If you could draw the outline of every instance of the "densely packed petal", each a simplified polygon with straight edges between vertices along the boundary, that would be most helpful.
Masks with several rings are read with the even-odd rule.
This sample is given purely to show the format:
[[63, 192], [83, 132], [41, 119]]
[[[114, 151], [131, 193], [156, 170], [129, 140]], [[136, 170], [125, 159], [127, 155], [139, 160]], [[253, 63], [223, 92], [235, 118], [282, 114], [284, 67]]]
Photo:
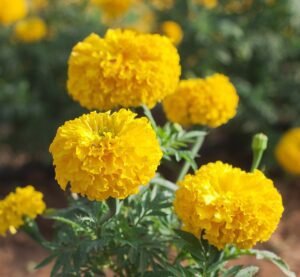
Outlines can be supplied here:
[[159, 35], [143, 34], [128, 30], [124, 31], [117, 29], [115, 30], [109, 30], [103, 39], [96, 34], [92, 34], [74, 47], [69, 60], [68, 81], [68, 90], [71, 96], [83, 106], [90, 109], [108, 110], [117, 107], [132, 107], [139, 106], [143, 104], [152, 107], [168, 95], [174, 92], [178, 84], [180, 72], [179, 57], [176, 49], [168, 38]]
[[18, 187], [15, 192], [11, 193], [4, 199], [0, 201], [0, 235], [5, 235], [9, 230], [14, 231], [24, 224], [24, 216], [28, 217], [32, 219], [36, 218], [37, 215], [42, 214], [46, 207], [43, 198], [43, 194], [37, 191], [30, 185], [23, 188]]
[[248, 173], [232, 166], [221, 162], [215, 162], [203, 166], [193, 175], [188, 175], [179, 184], [179, 188], [176, 193], [176, 197], [174, 202], [175, 212], [182, 221], [184, 229], [198, 237], [204, 231], [204, 238], [208, 240], [211, 244], [221, 249], [227, 244], [233, 244], [241, 248], [250, 248], [258, 242], [267, 241], [276, 228], [283, 212], [282, 200], [280, 195], [274, 186], [272, 181], [264, 176], [261, 171], [256, 170], [252, 173]]
[[62, 189], [65, 189], [68, 183], [70, 183], [71, 191], [86, 196], [91, 200], [103, 200], [109, 197], [117, 198], [121, 199], [138, 192], [140, 186], [147, 184], [154, 175], [162, 156], [162, 153], [154, 131], [146, 118], [134, 118], [137, 115], [128, 110], [122, 109], [119, 111], [111, 114], [110, 112], [104, 113], [93, 112], [67, 122], [58, 129], [56, 136], [50, 147], [50, 151], [53, 156], [57, 180]]
[[217, 127], [228, 122], [232, 118], [236, 115], [239, 98], [235, 88], [228, 78], [221, 74], [215, 74], [205, 79], [193, 79], [181, 81], [175, 93], [165, 98], [163, 105], [166, 115], [169, 120], [186, 126], [193, 125], [206, 125], [210, 127]]

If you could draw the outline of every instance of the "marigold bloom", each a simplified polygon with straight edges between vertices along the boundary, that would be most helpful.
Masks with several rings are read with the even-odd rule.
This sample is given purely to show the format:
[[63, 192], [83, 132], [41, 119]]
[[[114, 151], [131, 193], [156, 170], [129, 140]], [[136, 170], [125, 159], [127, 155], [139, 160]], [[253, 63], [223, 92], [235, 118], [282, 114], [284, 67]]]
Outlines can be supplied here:
[[180, 44], [183, 38], [183, 32], [181, 26], [177, 23], [173, 21], [166, 21], [162, 23], [161, 28], [162, 33], [166, 36], [171, 39], [172, 42], [176, 45]]
[[215, 74], [205, 79], [193, 79], [181, 81], [175, 93], [165, 98], [163, 102], [163, 107], [167, 117], [170, 121], [178, 123], [185, 126], [194, 125], [192, 124], [206, 125], [210, 127], [217, 127], [228, 122], [232, 118], [235, 116], [238, 104], [239, 97], [238, 96], [234, 86], [226, 76], [219, 74]]
[[69, 181], [72, 192], [87, 196], [91, 200], [103, 200], [109, 197], [123, 199], [130, 195], [138, 192], [140, 186], [148, 183], [154, 175], [160, 161], [162, 154], [154, 131], [146, 118], [141, 118], [135, 119], [136, 114], [128, 110], [122, 109], [120, 111], [110, 114], [110, 112], [104, 113], [93, 112], [82, 116], [74, 120], [69, 121], [59, 128], [55, 138], [50, 147], [50, 151], [53, 156], [56, 173], [56, 179], [61, 187], [64, 191]]
[[14, 193], [10, 193], [6, 198], [0, 201], [0, 235], [5, 235], [8, 230], [13, 232], [17, 229], [24, 224], [24, 217], [26, 216], [32, 219], [36, 218], [37, 215], [42, 214], [46, 207], [43, 198], [43, 194], [37, 191], [30, 185], [23, 188], [18, 187]]
[[297, 128], [293, 128], [283, 135], [276, 147], [275, 151], [275, 155], [280, 165], [288, 172], [294, 174], [300, 174], [300, 129], [299, 127]]
[[234, 168], [230, 165], [219, 162], [203, 165], [194, 175], [188, 175], [179, 184], [179, 188], [176, 192], [176, 197], [174, 203], [175, 211], [178, 216], [183, 222], [183, 229], [194, 234], [197, 238], [204, 231], [204, 237], [213, 245], [220, 249], [224, 248], [226, 244], [232, 244], [236, 245], [240, 248], [250, 248], [258, 242], [267, 241], [276, 228], [283, 212], [282, 200], [280, 195], [274, 187], [273, 182], [265, 177], [261, 171], [256, 170], [252, 173], [248, 173], [238, 168]]
[[108, 110], [119, 106], [126, 107], [134, 107], [143, 104], [152, 107], [166, 96], [174, 92], [179, 80], [180, 71], [179, 60], [179, 56], [176, 49], [168, 38], [159, 35], [141, 34], [129, 30], [123, 31], [118, 29], [108, 31], [103, 39], [95, 34], [88, 36], [84, 41], [79, 43], [74, 47], [69, 61], [68, 82], [68, 88], [69, 92], [74, 99], [80, 102], [81, 106], [92, 109]]
[[126, 13], [129, 9], [137, 0], [91, 0], [91, 3], [99, 7], [104, 13], [108, 18], [116, 18]]
[[35, 17], [31, 17], [18, 22], [15, 26], [14, 33], [16, 38], [21, 41], [28, 43], [32, 42], [36, 42], [42, 40], [47, 34], [47, 28], [46, 24], [41, 18]]
[[68, 81], [68, 91], [75, 100], [79, 101], [81, 105], [87, 108], [92, 109], [108, 110], [119, 106], [126, 107], [134, 107], [143, 104], [152, 107], [166, 96], [173, 93], [178, 84], [180, 72], [179, 59], [178, 52], [169, 39], [159, 35], [141, 34], [128, 30], [123, 31], [118, 29], [108, 31], [103, 39], [96, 34], [92, 34], [74, 47], [69, 60]]
[[28, 9], [27, 5], [26, 0], [0, 0], [0, 23], [6, 25], [10, 24], [25, 17], [27, 15]]

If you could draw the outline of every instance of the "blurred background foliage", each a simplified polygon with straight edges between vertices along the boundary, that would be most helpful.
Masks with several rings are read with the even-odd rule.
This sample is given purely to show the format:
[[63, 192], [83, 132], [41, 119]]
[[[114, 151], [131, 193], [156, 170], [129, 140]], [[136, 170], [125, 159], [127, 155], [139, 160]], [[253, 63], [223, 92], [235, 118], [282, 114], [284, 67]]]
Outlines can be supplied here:
[[[164, 22], [168, 21], [177, 22], [183, 31], [183, 38], [181, 42], [177, 41], [183, 70], [181, 78], [204, 77], [215, 72], [223, 73], [229, 76], [237, 88], [240, 98], [239, 115], [227, 125], [214, 131], [214, 137], [207, 142], [207, 153], [211, 154], [209, 149], [219, 150], [227, 153], [227, 160], [239, 158], [243, 164], [243, 158], [250, 154], [250, 149], [244, 149], [249, 145], [253, 132], [265, 132], [270, 138], [269, 158], [265, 162], [272, 166], [273, 156], [273, 148], [279, 137], [284, 131], [300, 124], [300, 2], [296, 0], [162, 0], [114, 0], [115, 5], [112, 13], [103, 0], [80, 1], [52, 0], [48, 2], [32, 0], [44, 4], [32, 5], [29, 14], [41, 17], [47, 24], [47, 37], [39, 41], [29, 43], [18, 40], [14, 34], [15, 24], [0, 27], [0, 122], [1, 144], [11, 146], [15, 151], [26, 152], [33, 158], [43, 160], [48, 158], [48, 147], [55, 134], [57, 127], [65, 121], [83, 113], [83, 109], [68, 96], [66, 89], [67, 63], [70, 52], [74, 45], [92, 32], [104, 35], [106, 28], [129, 28], [144, 32], [161, 33], [166, 31], [162, 28]], [[216, 158], [222, 158], [219, 153]]]

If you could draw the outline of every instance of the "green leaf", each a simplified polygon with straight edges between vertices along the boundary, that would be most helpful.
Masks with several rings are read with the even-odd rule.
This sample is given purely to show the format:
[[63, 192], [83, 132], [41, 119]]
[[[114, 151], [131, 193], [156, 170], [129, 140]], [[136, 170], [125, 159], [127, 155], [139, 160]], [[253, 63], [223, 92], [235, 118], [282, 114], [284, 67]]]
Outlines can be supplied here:
[[222, 277], [231, 277], [236, 275], [243, 267], [242, 265], [236, 265], [238, 266], [234, 266], [225, 271], [222, 275]]
[[186, 242], [191, 245], [194, 246], [200, 245], [199, 240], [192, 234], [179, 229], [176, 229], [174, 230], [176, 234]]
[[250, 256], [251, 255], [256, 256], [257, 259], [265, 259], [271, 262], [279, 268], [286, 276], [291, 277], [296, 277], [296, 274], [290, 270], [288, 266], [280, 257], [273, 253], [269, 251], [252, 249], [248, 251]]
[[56, 254], [52, 254], [47, 257], [41, 262], [35, 266], [35, 269], [39, 269], [45, 266], [50, 263], [56, 258]]
[[239, 271], [238, 272], [236, 275], [232, 275], [232, 276], [239, 277], [250, 277], [254, 276], [258, 273], [259, 269], [258, 267], [254, 266], [251, 266], [244, 268]]

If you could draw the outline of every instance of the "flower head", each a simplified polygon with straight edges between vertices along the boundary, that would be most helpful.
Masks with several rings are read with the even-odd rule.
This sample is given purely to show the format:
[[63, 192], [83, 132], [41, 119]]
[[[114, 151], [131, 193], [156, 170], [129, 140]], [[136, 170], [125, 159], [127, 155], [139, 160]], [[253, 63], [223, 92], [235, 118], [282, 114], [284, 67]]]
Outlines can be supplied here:
[[273, 182], [265, 177], [261, 171], [256, 170], [252, 173], [248, 173], [221, 162], [215, 162], [203, 166], [193, 175], [188, 175], [179, 184], [174, 203], [175, 211], [183, 223], [183, 228], [198, 237], [204, 230], [204, 237], [213, 245], [220, 249], [224, 248], [226, 244], [232, 244], [236, 245], [240, 248], [250, 248], [259, 242], [268, 240], [271, 235], [277, 227], [283, 211], [282, 200], [280, 195], [274, 187]]
[[275, 152], [276, 157], [279, 163], [286, 171], [291, 173], [294, 174], [300, 174], [300, 128], [293, 128], [283, 135], [276, 147]]
[[91, 3], [100, 8], [108, 18], [116, 18], [126, 13], [136, 0], [91, 0]]
[[18, 22], [15, 26], [15, 31], [14, 29], [15, 37], [21, 41], [29, 43], [39, 41], [44, 38], [47, 34], [47, 27], [45, 23], [41, 18], [35, 17], [31, 17]]
[[135, 119], [136, 114], [128, 110], [122, 109], [119, 111], [111, 114], [110, 112], [102, 113], [93, 112], [82, 116], [74, 120], [69, 121], [59, 128], [55, 138], [50, 147], [50, 151], [53, 156], [56, 173], [56, 178], [62, 189], [65, 189], [69, 181], [72, 192], [87, 196], [91, 200], [103, 200], [109, 197], [117, 198], [121, 199], [138, 192], [140, 186], [149, 182], [153, 177], [161, 159], [162, 155], [155, 133], [150, 124], [146, 118], [141, 118]]
[[43, 194], [37, 191], [31, 186], [28, 186], [23, 188], [18, 187], [14, 193], [10, 193], [6, 198], [0, 201], [0, 222], [1, 220], [0, 229], [0, 235], [5, 235], [8, 230], [14, 232], [18, 228], [24, 224], [24, 216], [28, 217], [32, 219], [36, 218], [37, 215], [42, 214], [45, 209], [45, 204], [43, 200]]
[[134, 107], [143, 104], [152, 107], [166, 96], [173, 93], [178, 84], [180, 72], [179, 60], [179, 56], [176, 49], [168, 38], [159, 35], [141, 34], [128, 30], [124, 31], [118, 29], [114, 30], [109, 30], [103, 39], [96, 34], [92, 34], [74, 47], [69, 60], [68, 81], [68, 90], [71, 96], [83, 106], [92, 109], [108, 110], [119, 106], [126, 107]]
[[0, 0], [0, 23], [6, 25], [10, 24], [25, 17], [27, 15], [28, 9], [27, 5], [26, 0]]
[[193, 79], [181, 81], [175, 93], [165, 98], [163, 105], [167, 118], [171, 121], [187, 126], [196, 124], [201, 125], [206, 125], [210, 127], [217, 127], [225, 123], [235, 116], [239, 98], [233, 85], [227, 77], [221, 74], [215, 74], [205, 79]]
[[172, 42], [176, 45], [180, 44], [181, 40], [182, 42], [183, 35], [183, 31], [180, 25], [177, 23], [173, 21], [166, 21], [162, 23], [161, 28], [162, 33], [166, 36], [171, 39]]

